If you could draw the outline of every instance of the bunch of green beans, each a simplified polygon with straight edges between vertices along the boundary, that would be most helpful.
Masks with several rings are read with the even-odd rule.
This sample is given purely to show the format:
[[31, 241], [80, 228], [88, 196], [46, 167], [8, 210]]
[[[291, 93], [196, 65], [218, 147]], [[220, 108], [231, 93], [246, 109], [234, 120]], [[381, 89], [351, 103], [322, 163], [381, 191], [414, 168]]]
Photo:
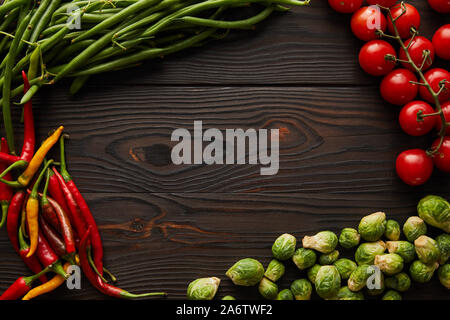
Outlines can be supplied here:
[[[5, 125], [6, 135], [10, 150], [14, 152], [14, 138], [12, 129], [10, 108], [11, 100], [21, 93], [23, 86], [20, 82], [20, 75], [23, 69], [41, 70], [36, 74], [32, 74], [30, 80], [33, 90], [22, 98], [21, 105], [31, 98], [42, 85], [55, 83], [64, 78], [74, 78], [70, 91], [74, 93], [81, 89], [91, 75], [133, 67], [149, 59], [160, 57], [192, 47], [201, 45], [209, 39], [220, 39], [229, 29], [252, 29], [258, 23], [264, 20], [274, 11], [284, 11], [289, 9], [285, 5], [303, 6], [309, 4], [309, 0], [302, 1], [298, 0], [76, 0], [72, 1], [56, 0], [0, 0], [0, 54], [2, 58], [0, 66], [0, 87], [2, 94], [0, 101]], [[240, 20], [230, 20], [225, 18], [232, 16], [234, 11], [247, 13], [247, 17]]]

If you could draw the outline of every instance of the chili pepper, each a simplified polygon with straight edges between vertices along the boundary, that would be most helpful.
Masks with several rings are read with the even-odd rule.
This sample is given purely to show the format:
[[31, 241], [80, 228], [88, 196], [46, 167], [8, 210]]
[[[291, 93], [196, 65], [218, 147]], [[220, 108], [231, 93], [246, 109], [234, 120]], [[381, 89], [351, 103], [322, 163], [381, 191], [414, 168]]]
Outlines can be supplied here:
[[75, 200], [77, 205], [79, 208], [83, 218], [87, 225], [91, 227], [91, 234], [90, 239], [94, 257], [95, 266], [98, 272], [103, 276], [103, 247], [99, 231], [97, 225], [89, 208], [87, 204], [74, 182], [68, 171], [65, 158], [65, 154], [64, 135], [62, 135], [60, 139], [60, 164], [61, 174], [70, 192]]
[[[27, 293], [22, 299], [23, 300], [29, 300], [54, 290], [63, 284], [65, 280], [66, 279], [58, 274], [46, 283], [34, 288]], [[72, 264], [68, 263], [67, 263], [63, 265], [64, 271], [67, 271], [68, 267]]]
[[[69, 211], [64, 195], [57, 178], [52, 170], [49, 170], [50, 177], [49, 179], [48, 192], [51, 197], [55, 200], [65, 213], [69, 214]], [[71, 220], [72, 225], [73, 225], [73, 221]], [[71, 218], [70, 215], [69, 218]]]
[[45, 220], [41, 214], [39, 217], [39, 224], [40, 230], [42, 230], [43, 237], [47, 240], [49, 245], [53, 249], [57, 256], [62, 257], [66, 254], [66, 252], [65, 245], [63, 241], [56, 232]]
[[47, 222], [57, 231], [61, 234], [61, 230], [57, 215], [54, 209], [50, 204], [47, 197], [47, 194], [50, 177], [49, 174], [52, 171], [49, 169], [47, 169], [46, 174], [46, 180], [43, 192], [42, 194], [39, 194], [40, 200], [41, 209], [41, 213], [45, 220]]
[[[2, 217], [0, 223], [0, 229], [5, 224], [7, 216], [8, 208], [10, 202], [13, 196], [13, 190], [8, 186], [6, 184], [0, 183], [0, 203], [2, 211]], [[9, 154], [9, 150], [8, 145], [6, 139], [2, 137], [1, 140], [1, 151]], [[3, 177], [5, 178], [3, 179], [10, 181], [11, 179], [11, 174], [9, 173]], [[2, 171], [7, 168], [5, 168], [4, 164], [0, 163], [0, 170]]]
[[29, 196], [28, 192], [26, 196], [21, 211], [21, 223], [20, 228], [22, 231], [23, 235], [27, 238], [28, 238], [28, 231], [26, 225], [26, 205], [28, 201]]
[[[33, 157], [28, 164], [25, 169], [16, 181], [7, 181], [3, 179], [0, 179], [0, 181], [9, 185], [16, 188], [25, 187], [29, 184], [35, 174], [43, 162], [46, 155], [53, 146], [58, 140], [64, 128], [63, 126], [60, 126], [53, 134], [44, 141], [40, 147], [36, 152]], [[24, 166], [27, 161], [22, 160], [13, 164], [0, 174], [0, 178], [1, 178], [9, 171], [16, 167]]]
[[113, 297], [129, 299], [145, 297], [154, 296], [164, 296], [167, 294], [163, 292], [148, 293], [140, 294], [134, 294], [127, 291], [104, 282], [102, 280], [98, 275], [94, 272], [89, 263], [88, 252], [88, 241], [90, 237], [90, 233], [92, 228], [93, 227], [89, 226], [80, 243], [79, 256], [80, 264], [83, 271], [85, 275], [90, 282], [96, 289], [105, 294]]
[[66, 213], [58, 203], [54, 199], [50, 198], [46, 198], [50, 205], [54, 210], [56, 215], [57, 215], [60, 227], [61, 233], [63, 236], [67, 254], [71, 254], [75, 252], [75, 245], [74, 236], [70, 221]]
[[3, 152], [0, 152], [0, 162], [3, 163], [10, 165], [15, 163], [20, 160], [21, 160], [21, 158], [15, 155], [8, 154]]
[[33, 187], [26, 205], [26, 212], [30, 242], [30, 250], [28, 256], [33, 255], [36, 250], [38, 246], [38, 237], [39, 227], [38, 218], [39, 210], [38, 189], [41, 181], [49, 166], [54, 161], [52, 160], [48, 161], [39, 175]]
[[[35, 134], [34, 121], [32, 107], [32, 102], [30, 101], [24, 105], [24, 138], [21, 155], [21, 159], [29, 163], [33, 157], [35, 145]], [[26, 73], [22, 70], [22, 75], [24, 83], [24, 94], [26, 94], [30, 88], [30, 84], [27, 77]]]
[[38, 278], [45, 276], [45, 273], [50, 270], [45, 269], [40, 272], [32, 276], [27, 277], [23, 277], [23, 276], [19, 278], [0, 296], [0, 300], [16, 300], [20, 298], [26, 294], [31, 290], [33, 282]]
[[[33, 273], [38, 273], [42, 271], [42, 267], [37, 257], [36, 256], [28, 257], [27, 256], [28, 250], [29, 252], [29, 247], [25, 240], [23, 236], [22, 230], [23, 229], [19, 228], [18, 234], [20, 250], [19, 249], [19, 254], [24, 262]], [[42, 275], [39, 280], [43, 283], [47, 282], [48, 281], [46, 276]]]
[[54, 272], [64, 277], [64, 278], [68, 278], [68, 274], [63, 270], [61, 263], [58, 256], [49, 244], [47, 240], [40, 231], [38, 237], [39, 245], [38, 243], [37, 254], [39, 260], [43, 265], [44, 267], [48, 267]]
[[19, 221], [21, 210], [25, 200], [26, 196], [26, 192], [23, 190], [18, 190], [14, 195], [11, 201], [8, 209], [7, 222], [7, 227], [6, 225], [8, 235], [11, 243], [15, 251], [18, 253], [19, 251], [18, 233], [17, 233], [19, 225]]

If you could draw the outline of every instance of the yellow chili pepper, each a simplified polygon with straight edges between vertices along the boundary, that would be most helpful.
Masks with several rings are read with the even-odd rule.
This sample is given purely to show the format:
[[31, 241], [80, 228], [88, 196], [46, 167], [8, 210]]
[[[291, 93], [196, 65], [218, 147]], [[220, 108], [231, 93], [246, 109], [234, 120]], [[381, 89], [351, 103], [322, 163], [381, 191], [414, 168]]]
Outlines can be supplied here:
[[[65, 282], [65, 278], [58, 274], [52, 278], [52, 279], [45, 283], [39, 286], [34, 288], [27, 293], [22, 299], [23, 300], [30, 300], [36, 297], [52, 291], [59, 287], [61, 285]], [[71, 263], [67, 262], [66, 262], [63, 267], [66, 272]]]

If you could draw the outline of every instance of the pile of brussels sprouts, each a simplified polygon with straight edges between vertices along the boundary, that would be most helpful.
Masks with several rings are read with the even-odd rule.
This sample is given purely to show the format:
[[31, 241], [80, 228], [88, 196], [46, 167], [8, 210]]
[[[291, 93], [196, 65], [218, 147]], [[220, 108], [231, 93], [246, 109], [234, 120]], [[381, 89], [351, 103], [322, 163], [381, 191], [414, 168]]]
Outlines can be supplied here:
[[[303, 236], [301, 248], [297, 248], [297, 240], [292, 234], [283, 234], [276, 239], [272, 247], [273, 258], [265, 269], [259, 261], [251, 258], [242, 259], [235, 263], [225, 274], [234, 284], [240, 286], [257, 286], [262, 298], [273, 300], [309, 300], [314, 289], [319, 297], [329, 300], [364, 300], [364, 292], [369, 295], [382, 295], [382, 300], [402, 300], [401, 293], [409, 289], [412, 281], [423, 283], [430, 281], [436, 271], [442, 285], [450, 290], [450, 265], [448, 261], [450, 254], [450, 204], [444, 199], [438, 196], [428, 196], [420, 200], [417, 208], [418, 216], [409, 217], [402, 227], [396, 220], [387, 220], [384, 212], [376, 212], [362, 218], [357, 229], [344, 227], [338, 237], [333, 231], [322, 231], [312, 236]], [[213, 277], [197, 279], [189, 284], [187, 292], [188, 299], [203, 300], [213, 300], [219, 287], [220, 279]], [[306, 277], [293, 281], [289, 287], [281, 290], [276, 283], [285, 273], [284, 263], [291, 259], [296, 267], [306, 273]], [[354, 260], [340, 257], [340, 253], [337, 249], [338, 243], [343, 250], [355, 249]], [[427, 235], [427, 224], [445, 232], [433, 239]], [[225, 296], [222, 300], [235, 300], [230, 296]]]

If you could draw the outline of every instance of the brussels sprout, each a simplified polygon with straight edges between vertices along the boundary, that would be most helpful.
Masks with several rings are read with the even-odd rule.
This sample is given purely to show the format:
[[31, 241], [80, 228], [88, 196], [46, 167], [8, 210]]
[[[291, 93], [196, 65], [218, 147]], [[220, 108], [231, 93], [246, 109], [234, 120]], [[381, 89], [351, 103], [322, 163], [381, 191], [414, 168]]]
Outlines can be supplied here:
[[345, 286], [340, 288], [337, 294], [337, 299], [340, 300], [364, 300], [364, 296], [362, 292], [354, 292], [349, 289], [348, 286]]
[[358, 227], [358, 231], [362, 238], [368, 241], [376, 241], [380, 239], [385, 232], [386, 222], [386, 216], [384, 212], [377, 212], [366, 216], [362, 218]]
[[409, 242], [414, 242], [419, 236], [424, 235], [427, 233], [427, 227], [425, 223], [420, 217], [416, 216], [412, 216], [407, 219], [407, 220], [403, 226], [403, 232], [405, 236]]
[[221, 300], [236, 300], [233, 296], [227, 295], [228, 296], [224, 296]]
[[356, 261], [358, 265], [372, 265], [374, 262], [375, 256], [384, 253], [384, 252], [386, 248], [386, 245], [382, 240], [375, 242], [369, 242], [361, 244], [357, 249], [355, 253], [355, 261]]
[[393, 275], [398, 273], [402, 271], [404, 265], [404, 261], [402, 257], [400, 255], [393, 253], [389, 253], [387, 254], [377, 255], [375, 258], [374, 262], [377, 267], [383, 272], [387, 275]]
[[394, 220], [391, 219], [386, 221], [386, 227], [384, 235], [386, 238], [392, 241], [396, 241], [400, 239], [401, 233], [400, 226], [398, 222]]
[[208, 278], [203, 278], [197, 279], [193, 281], [188, 285], [187, 294], [187, 298], [190, 300], [212, 300], [214, 297], [218, 289], [220, 283], [220, 279], [215, 277]]
[[332, 252], [335, 248], [338, 242], [337, 235], [330, 231], [322, 231], [313, 236], [305, 236], [302, 240], [303, 247], [316, 250], [322, 253], [328, 253]]
[[450, 257], [450, 235], [448, 234], [442, 234], [435, 238], [438, 245], [440, 251], [440, 255], [439, 264], [442, 265], [446, 263]]
[[409, 270], [411, 278], [415, 281], [421, 283], [425, 283], [431, 280], [435, 270], [439, 267], [439, 263], [435, 263], [430, 265], [425, 264], [419, 260], [415, 260], [411, 265]]
[[293, 294], [295, 298], [295, 300], [310, 300], [312, 292], [312, 286], [310, 282], [306, 279], [298, 279], [294, 281], [293, 281], [290, 287], [290, 289]]
[[393, 290], [388, 290], [382, 298], [382, 300], [402, 300], [402, 299], [401, 295], [397, 292]]
[[370, 277], [372, 273], [369, 265], [360, 265], [353, 271], [348, 280], [348, 288], [352, 291], [359, 291], [365, 287], [367, 283], [368, 278]]
[[292, 235], [285, 233], [278, 237], [275, 241], [272, 247], [272, 253], [275, 258], [282, 261], [290, 259], [293, 255], [295, 251], [296, 245], [296, 238]]
[[276, 298], [276, 300], [294, 300], [294, 297], [290, 289], [284, 289], [279, 292]]
[[278, 281], [284, 274], [285, 272], [285, 268], [284, 264], [277, 260], [273, 259], [269, 264], [264, 274], [265, 277], [274, 282]]
[[262, 296], [266, 299], [271, 300], [275, 300], [278, 294], [278, 287], [275, 283], [264, 277], [263, 277], [260, 282], [258, 288], [259, 291]]
[[264, 274], [264, 269], [261, 263], [255, 259], [249, 258], [244, 259], [240, 260], [233, 265], [225, 274], [232, 280], [234, 284], [244, 286], [253, 286], [260, 282]]
[[334, 298], [337, 294], [341, 286], [341, 281], [339, 273], [335, 266], [321, 266], [317, 274], [315, 281], [315, 286], [317, 294], [321, 297], [325, 299], [330, 299]]
[[437, 242], [433, 239], [424, 235], [417, 238], [414, 243], [416, 252], [419, 260], [426, 264], [432, 264], [439, 261], [440, 255], [440, 251]]
[[307, 274], [308, 279], [314, 284], [315, 282], [316, 277], [319, 270], [321, 266], [319, 264], [315, 264], [315, 265], [308, 269]]
[[344, 228], [341, 232], [339, 238], [339, 244], [344, 248], [349, 249], [354, 247], [358, 245], [360, 241], [360, 235], [356, 229], [350, 228]]
[[390, 277], [386, 278], [385, 280], [385, 284], [387, 288], [393, 289], [401, 292], [405, 292], [406, 291], [410, 288], [411, 284], [411, 280], [407, 273], [403, 272], [402, 272]]
[[296, 266], [301, 270], [307, 269], [308, 268], [314, 265], [316, 261], [316, 253], [312, 250], [310, 249], [300, 248], [296, 250], [294, 255], [293, 255], [292, 259]]
[[403, 259], [405, 263], [409, 263], [413, 261], [414, 260], [416, 255], [415, 246], [411, 243], [407, 241], [387, 241], [386, 244], [387, 250], [391, 253], [395, 253], [401, 256]]
[[322, 254], [320, 255], [318, 260], [320, 265], [330, 265], [334, 263], [339, 257], [339, 251], [337, 250], [335, 250], [331, 252], [326, 254]]
[[447, 233], [450, 233], [450, 204], [443, 198], [438, 196], [430, 195], [420, 200], [417, 209], [419, 216], [427, 223], [432, 226], [439, 228], [443, 230]]
[[378, 271], [378, 277], [379, 277], [376, 283], [367, 281], [366, 284], [367, 288], [366, 289], [368, 295], [373, 296], [381, 295], [384, 292], [385, 288], [385, 279], [383, 273]]
[[357, 264], [353, 261], [349, 259], [345, 258], [340, 258], [342, 259], [339, 259], [333, 264], [337, 269], [341, 277], [341, 279], [346, 280], [350, 277], [351, 273], [357, 268]]
[[438, 271], [438, 278], [442, 285], [448, 289], [450, 289], [450, 264], [445, 264], [441, 266]]

